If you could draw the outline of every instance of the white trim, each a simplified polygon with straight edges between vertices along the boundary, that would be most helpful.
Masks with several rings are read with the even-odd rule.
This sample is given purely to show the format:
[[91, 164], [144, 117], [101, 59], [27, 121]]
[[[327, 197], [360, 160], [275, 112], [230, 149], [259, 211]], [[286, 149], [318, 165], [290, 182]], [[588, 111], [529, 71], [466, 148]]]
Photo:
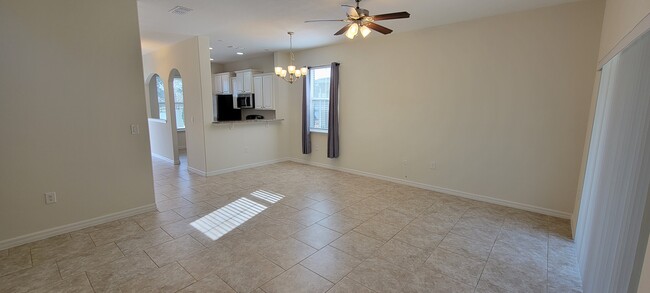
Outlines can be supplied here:
[[167, 120], [156, 118], [148, 118], [149, 123], [150, 122], [154, 122], [164, 124], [168, 123], [167, 122]]
[[326, 129], [318, 129], [310, 128], [310, 132], [317, 133], [328, 134], [328, 130]]
[[[151, 153], [151, 156], [164, 161], [173, 164], [178, 164], [173, 160], [171, 159], [161, 155], [153, 153]], [[180, 164], [180, 161], [179, 162]]]
[[206, 177], [207, 175], [207, 173], [201, 170], [188, 166], [187, 167], [188, 171], [195, 174]]
[[632, 44], [636, 40], [645, 33], [650, 30], [650, 12], [642, 19], [636, 24], [634, 28], [630, 31], [621, 39], [617, 43], [598, 63], [597, 69], [601, 70], [603, 66], [618, 54], [624, 50]]
[[566, 219], [570, 219], [573, 214], [570, 213], [554, 210], [516, 202], [505, 200], [483, 195], [475, 194], [427, 184], [382, 175], [346, 168], [333, 166], [326, 164], [309, 161], [296, 158], [290, 158], [289, 161], [330, 169], [368, 177], [392, 182], [420, 188], [433, 191], [456, 196], [470, 199], [514, 208]]
[[48, 238], [54, 236], [79, 230], [85, 228], [105, 223], [121, 219], [139, 214], [156, 210], [156, 205], [154, 204], [147, 205], [122, 211], [90, 219], [85, 220], [52, 228], [28, 234], [5, 240], [0, 241], [0, 250], [6, 249], [31, 242]]
[[278, 159], [249, 164], [218, 170], [212, 171], [207, 172], [207, 176], [213, 176], [222, 174], [235, 171], [258, 167], [266, 165], [287, 161], [291, 160], [286, 158], [280, 158], [282, 159]]

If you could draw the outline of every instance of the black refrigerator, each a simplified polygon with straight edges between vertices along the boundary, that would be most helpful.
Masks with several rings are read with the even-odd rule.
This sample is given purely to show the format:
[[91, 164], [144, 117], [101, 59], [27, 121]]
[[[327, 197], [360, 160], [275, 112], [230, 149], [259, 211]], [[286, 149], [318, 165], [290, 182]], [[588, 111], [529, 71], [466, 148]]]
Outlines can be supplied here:
[[215, 95], [216, 103], [215, 102], [216, 109], [216, 121], [237, 121], [242, 120], [241, 109], [235, 109], [233, 102], [233, 95]]

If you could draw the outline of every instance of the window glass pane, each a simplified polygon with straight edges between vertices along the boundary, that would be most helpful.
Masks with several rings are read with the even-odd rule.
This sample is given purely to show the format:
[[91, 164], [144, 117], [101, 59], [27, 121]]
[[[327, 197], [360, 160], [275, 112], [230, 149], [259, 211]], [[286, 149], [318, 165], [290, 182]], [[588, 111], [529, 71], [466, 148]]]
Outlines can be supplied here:
[[310, 125], [311, 129], [328, 130], [329, 101], [330, 79], [330, 67], [321, 67], [319, 68], [311, 68], [309, 74], [309, 88], [308, 92], [310, 101]]
[[174, 78], [173, 81], [174, 98], [175, 102], [175, 107], [176, 119], [177, 129], [181, 129], [185, 128], [184, 111], [184, 106], [183, 89], [182, 80], [179, 78]]
[[156, 81], [157, 93], [157, 99], [159, 107], [159, 119], [167, 120], [166, 113], [165, 98], [163, 81], [161, 79], [157, 74], [155, 77]]

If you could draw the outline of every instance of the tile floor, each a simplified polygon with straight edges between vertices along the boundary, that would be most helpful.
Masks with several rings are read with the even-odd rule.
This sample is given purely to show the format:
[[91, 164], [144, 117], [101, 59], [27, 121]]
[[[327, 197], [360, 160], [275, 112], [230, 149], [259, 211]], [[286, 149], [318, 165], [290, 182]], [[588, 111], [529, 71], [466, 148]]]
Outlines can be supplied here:
[[402, 185], [325, 169], [287, 162], [205, 178], [188, 173], [184, 163], [179, 167], [154, 159], [155, 194], [158, 210], [16, 247], [0, 252], [0, 292], [329, 292], [581, 292], [581, 281], [576, 267], [575, 252], [568, 221], [528, 212], [455, 197]]

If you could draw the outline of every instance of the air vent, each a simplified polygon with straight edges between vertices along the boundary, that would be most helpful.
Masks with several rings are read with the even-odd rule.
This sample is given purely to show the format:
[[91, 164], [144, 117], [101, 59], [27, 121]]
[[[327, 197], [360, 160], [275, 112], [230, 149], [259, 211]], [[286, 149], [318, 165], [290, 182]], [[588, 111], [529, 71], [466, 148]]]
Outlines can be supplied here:
[[181, 6], [176, 6], [168, 11], [170, 12], [170, 13], [178, 15], [184, 15], [192, 11], [193, 9]]

